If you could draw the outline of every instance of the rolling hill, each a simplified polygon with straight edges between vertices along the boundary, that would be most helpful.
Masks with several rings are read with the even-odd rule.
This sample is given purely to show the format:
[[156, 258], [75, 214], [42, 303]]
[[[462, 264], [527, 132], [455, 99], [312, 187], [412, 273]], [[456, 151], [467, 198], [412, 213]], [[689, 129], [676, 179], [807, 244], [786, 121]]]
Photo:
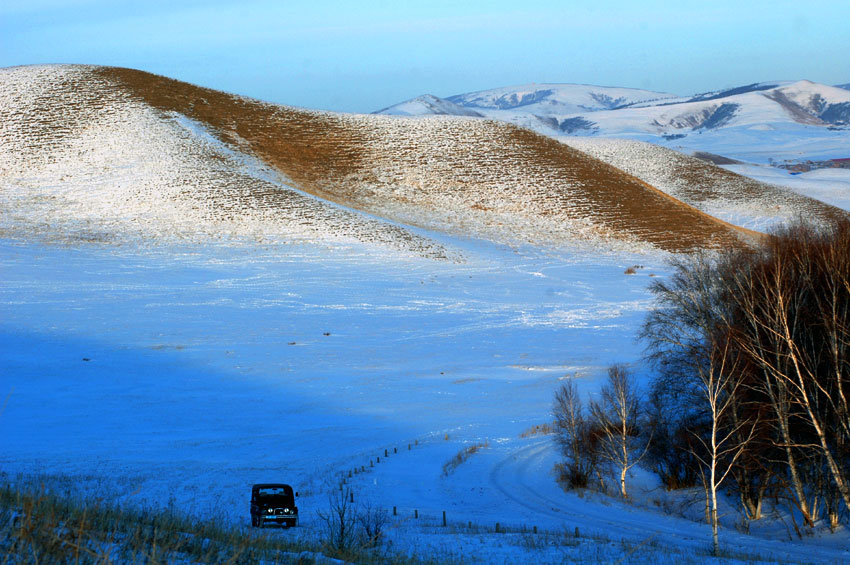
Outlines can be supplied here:
[[564, 137], [563, 142], [612, 165], [664, 191], [674, 197], [712, 216], [749, 229], [764, 231], [783, 223], [790, 223], [803, 216], [813, 221], [826, 221], [844, 215], [843, 211], [783, 187], [758, 181], [732, 172], [701, 159], [650, 143], [626, 139], [581, 137]]
[[503, 122], [451, 116], [417, 119], [388, 116], [337, 114], [276, 105], [204, 88], [136, 70], [93, 66], [47, 66], [6, 69], [0, 75], [0, 174], [4, 232], [12, 234], [30, 232], [100, 240], [128, 233], [201, 237], [235, 236], [286, 241], [299, 238], [352, 240], [383, 245], [426, 256], [448, 257], [441, 244], [404, 225], [505, 242], [553, 245], [601, 245], [605, 248], [656, 248], [672, 251], [740, 244], [756, 235], [710, 216], [621, 169], [553, 139]]

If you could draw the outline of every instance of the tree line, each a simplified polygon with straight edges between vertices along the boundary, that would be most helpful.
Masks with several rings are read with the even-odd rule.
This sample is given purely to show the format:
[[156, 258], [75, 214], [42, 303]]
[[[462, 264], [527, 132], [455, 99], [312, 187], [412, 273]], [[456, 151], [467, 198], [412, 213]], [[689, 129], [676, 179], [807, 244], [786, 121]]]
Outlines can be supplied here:
[[564, 482], [573, 486], [603, 485], [607, 476], [617, 478], [620, 494], [627, 497], [626, 470], [641, 460], [656, 473], [669, 490], [703, 485], [706, 495], [706, 519], [712, 526], [714, 549], [718, 550], [718, 496], [723, 490], [737, 499], [746, 520], [761, 519], [765, 499], [783, 504], [809, 528], [822, 519], [833, 529], [848, 521], [850, 510], [850, 220], [840, 219], [830, 225], [814, 227], [801, 222], [774, 232], [759, 247], [698, 254], [675, 260], [671, 276], [650, 286], [656, 301], [641, 330], [655, 374], [646, 393], [638, 393], [625, 367], [612, 366], [599, 398], [584, 409], [573, 381], [566, 382], [555, 395], [556, 438], [565, 456], [561, 474]]

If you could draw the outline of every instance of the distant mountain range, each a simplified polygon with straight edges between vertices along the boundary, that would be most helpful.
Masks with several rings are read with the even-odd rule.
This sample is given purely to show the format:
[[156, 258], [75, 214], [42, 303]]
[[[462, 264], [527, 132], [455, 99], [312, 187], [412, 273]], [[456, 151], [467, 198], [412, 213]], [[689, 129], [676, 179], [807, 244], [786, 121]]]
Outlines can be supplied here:
[[[780, 158], [786, 155], [838, 156], [836, 152], [850, 153], [847, 149], [850, 136], [850, 85], [830, 86], [802, 80], [752, 84], [685, 97], [645, 90], [566, 84], [534, 84], [500, 88], [452, 96], [444, 99], [431, 95], [422, 96], [381, 110], [377, 113], [394, 115], [421, 116], [434, 114], [473, 115], [510, 122], [549, 135], [624, 137], [699, 150], [716, 150], [715, 145], [732, 141], [731, 153], [739, 154], [759, 141], [766, 155], [775, 147]], [[682, 141], [685, 137], [723, 131], [724, 137], [713, 135]], [[826, 139], [823, 143], [810, 143], [812, 136]], [[799, 150], [798, 144], [805, 142], [808, 146]]]

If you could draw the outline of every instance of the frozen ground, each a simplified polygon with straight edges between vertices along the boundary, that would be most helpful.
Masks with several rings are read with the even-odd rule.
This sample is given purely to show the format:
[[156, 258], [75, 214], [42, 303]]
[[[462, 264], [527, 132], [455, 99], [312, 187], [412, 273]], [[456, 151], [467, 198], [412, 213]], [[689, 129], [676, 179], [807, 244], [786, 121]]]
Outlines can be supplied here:
[[[556, 254], [463, 241], [443, 242], [461, 248], [468, 262], [460, 265], [400, 255], [361, 245], [154, 244], [49, 246], [12, 240], [0, 241], [0, 371], [6, 407], [0, 419], [0, 467], [4, 473], [71, 477], [67, 489], [116, 493], [128, 503], [176, 506], [201, 515], [247, 525], [246, 495], [252, 482], [288, 481], [299, 489], [304, 527], [289, 535], [314, 536], [318, 526], [316, 510], [326, 507], [329, 485], [355, 467], [366, 467], [350, 482], [359, 500], [398, 510], [389, 533], [393, 549], [499, 562], [614, 559], [625, 550], [617, 541], [648, 545], [635, 555], [699, 557], [708, 545], [708, 531], [703, 525], [602, 497], [586, 499], [559, 491], [550, 473], [557, 456], [547, 436], [519, 437], [529, 427], [549, 420], [552, 394], [562, 377], [573, 376], [592, 394], [608, 363], [638, 361], [641, 347], [633, 338], [651, 299], [646, 289], [651, 274], [664, 275], [662, 255]], [[727, 526], [722, 534], [731, 549], [766, 558], [819, 561], [848, 559], [845, 534], [799, 544], [746, 538]], [[495, 523], [508, 527], [601, 536], [551, 544], [520, 534], [493, 535]], [[490, 445], [445, 477], [442, 465], [467, 444], [483, 442]], [[647, 475], [636, 476], [638, 499], [651, 506], [655, 486]], [[623, 270], [634, 264], [645, 265], [630, 277]], [[440, 529], [442, 510], [446, 510], [450, 528]], [[636, 373], [644, 379], [646, 369], [635, 363]]]

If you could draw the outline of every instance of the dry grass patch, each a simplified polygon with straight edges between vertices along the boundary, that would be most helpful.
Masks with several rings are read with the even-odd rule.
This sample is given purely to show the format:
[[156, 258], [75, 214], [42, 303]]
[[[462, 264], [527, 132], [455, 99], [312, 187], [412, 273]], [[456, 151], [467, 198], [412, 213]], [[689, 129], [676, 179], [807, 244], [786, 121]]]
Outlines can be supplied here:
[[448, 476], [455, 471], [457, 467], [467, 460], [475, 453], [484, 448], [489, 447], [489, 441], [472, 445], [463, 448], [451, 459], [443, 465], [443, 476]]
[[527, 429], [520, 434], [519, 438], [526, 438], [535, 436], [540, 435], [549, 435], [554, 433], [554, 425], [550, 423], [541, 424], [535, 425]]

